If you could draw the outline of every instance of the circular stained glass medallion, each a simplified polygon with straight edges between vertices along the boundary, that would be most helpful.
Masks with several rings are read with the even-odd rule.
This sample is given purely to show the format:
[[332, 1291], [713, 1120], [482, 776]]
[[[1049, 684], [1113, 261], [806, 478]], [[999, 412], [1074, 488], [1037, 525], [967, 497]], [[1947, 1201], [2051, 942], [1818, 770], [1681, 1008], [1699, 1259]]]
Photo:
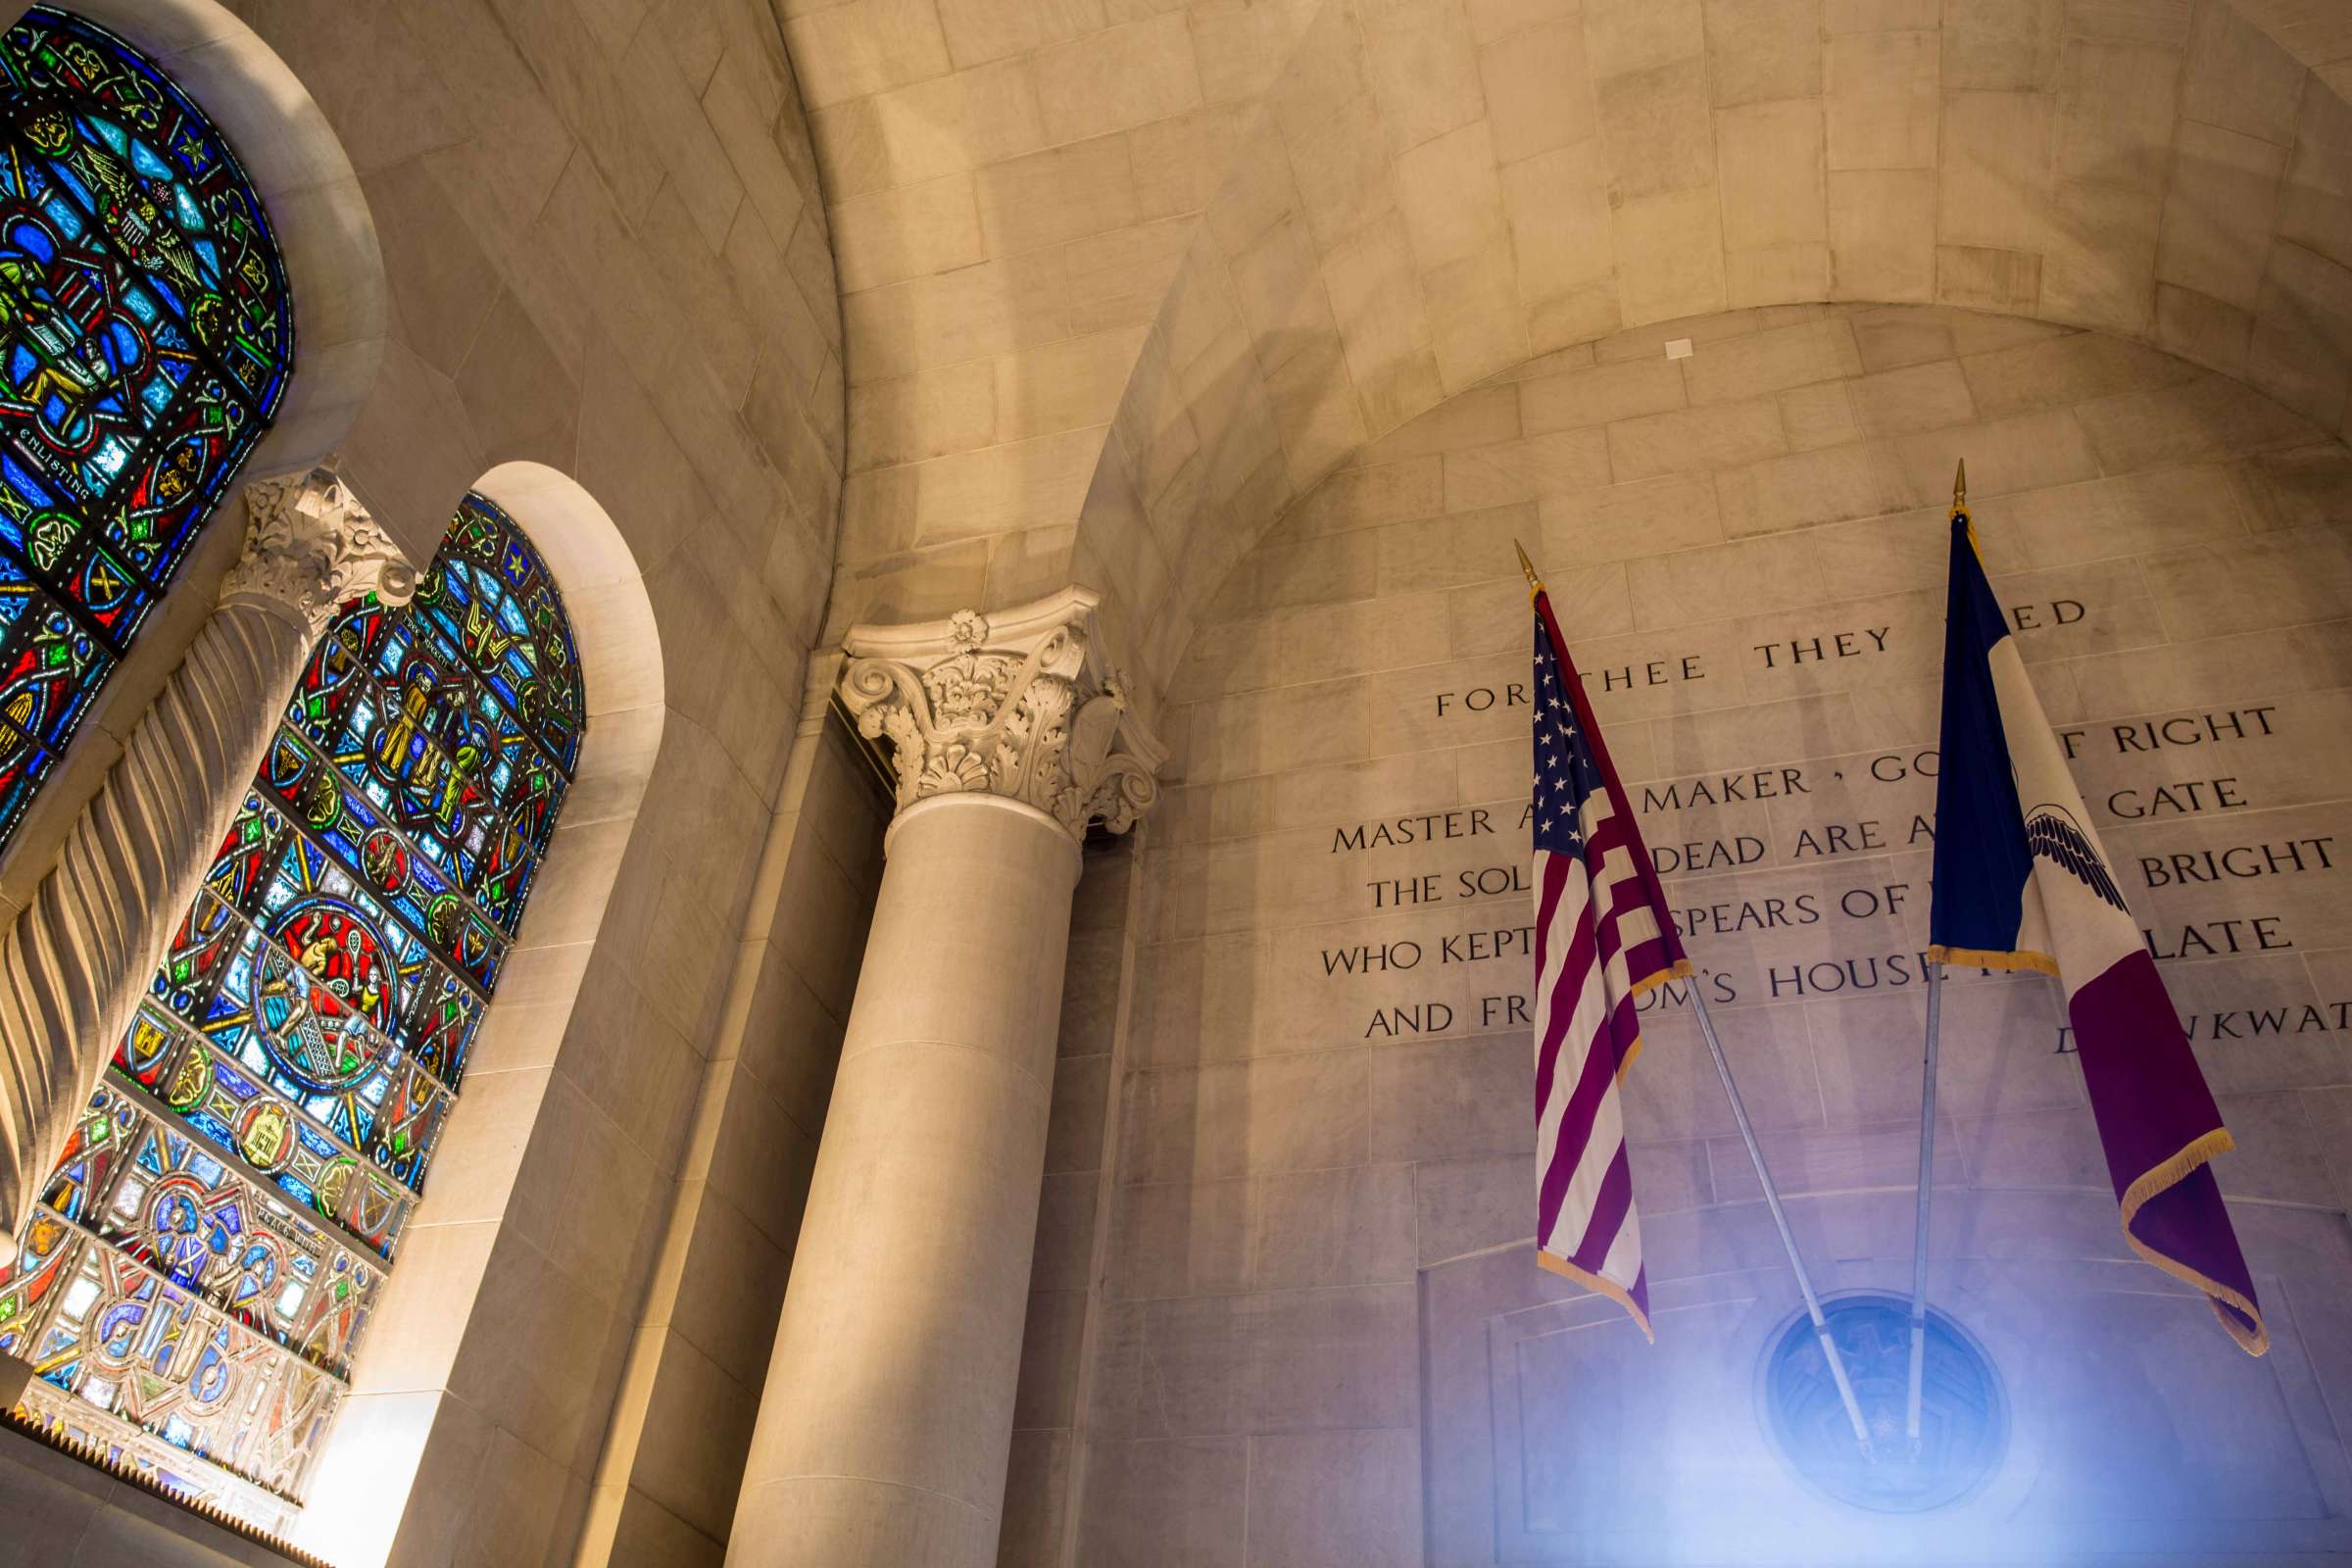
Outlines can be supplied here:
[[322, 897], [292, 905], [274, 922], [270, 933], [343, 1008], [359, 1014], [379, 1030], [390, 1031], [397, 1016], [393, 969], [383, 935], [348, 906]]
[[1811, 1322], [1801, 1311], [1769, 1340], [1759, 1379], [1760, 1413], [1780, 1457], [1806, 1485], [1839, 1502], [1883, 1513], [1921, 1513], [1947, 1506], [1975, 1494], [1996, 1471], [2008, 1446], [2007, 1399], [1990, 1358], [1957, 1322], [1931, 1307], [1926, 1338], [1920, 1445], [1914, 1449], [1906, 1437], [1910, 1340], [1908, 1301], [1886, 1295], [1859, 1294], [1824, 1301], [1823, 1309], [1873, 1438], [1875, 1458], [1864, 1458]]
[[359, 1084], [372, 1073], [395, 1016], [395, 981], [381, 936], [345, 906], [318, 899], [289, 907], [259, 951], [253, 1008], [271, 1057], [283, 1070], [313, 1091], [337, 1092]]

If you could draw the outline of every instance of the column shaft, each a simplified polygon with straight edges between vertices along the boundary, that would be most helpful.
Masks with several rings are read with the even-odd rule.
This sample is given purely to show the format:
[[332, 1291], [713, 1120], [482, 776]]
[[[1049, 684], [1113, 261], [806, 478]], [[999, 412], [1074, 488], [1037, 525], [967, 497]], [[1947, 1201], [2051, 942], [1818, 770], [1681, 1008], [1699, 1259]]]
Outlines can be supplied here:
[[897, 820], [746, 1473], [728, 1562], [747, 1568], [848, 1568], [854, 1564], [986, 1568], [995, 1563], [1040, 1188], [1071, 903], [1080, 858], [1073, 839], [1043, 812], [996, 797], [962, 794], [926, 801]]
[[1122, 831], [1153, 801], [1160, 749], [1134, 719], [1091, 634], [1096, 596], [1075, 588], [993, 617], [966, 611], [928, 626], [852, 629], [841, 691], [863, 735], [891, 742], [899, 806], [738, 1505], [727, 1561], [735, 1568], [993, 1568], [998, 1547], [1051, 1102], [1063, 973], [1081, 839], [1092, 820]]

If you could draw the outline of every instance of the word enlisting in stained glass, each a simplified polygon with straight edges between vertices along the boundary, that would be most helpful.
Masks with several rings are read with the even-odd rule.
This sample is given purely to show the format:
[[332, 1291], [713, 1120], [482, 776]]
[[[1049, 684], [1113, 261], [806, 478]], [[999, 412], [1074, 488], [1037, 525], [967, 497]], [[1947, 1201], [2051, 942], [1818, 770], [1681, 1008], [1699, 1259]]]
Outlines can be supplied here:
[[215, 125], [153, 63], [109, 31], [77, 16], [36, 5], [0, 38], [0, 844], [4, 844], [279, 404], [291, 364], [293, 318], [283, 270], [260, 198]]

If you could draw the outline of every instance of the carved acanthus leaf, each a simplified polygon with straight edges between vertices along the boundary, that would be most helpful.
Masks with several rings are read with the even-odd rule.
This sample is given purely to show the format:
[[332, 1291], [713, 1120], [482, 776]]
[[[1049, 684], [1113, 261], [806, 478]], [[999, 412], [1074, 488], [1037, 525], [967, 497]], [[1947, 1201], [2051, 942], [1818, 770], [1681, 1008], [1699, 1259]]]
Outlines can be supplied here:
[[890, 741], [900, 808], [942, 794], [985, 791], [1037, 807], [1078, 837], [1097, 819], [1115, 831], [1126, 831], [1156, 796], [1155, 770], [1164, 754], [1130, 711], [1119, 679], [1102, 667], [1090, 633], [1095, 595], [1073, 588], [1054, 598], [992, 618], [967, 610], [930, 627], [854, 629], [841, 684], [843, 701], [863, 735]]
[[262, 602], [301, 619], [314, 638], [322, 633], [343, 604], [371, 591], [386, 605], [404, 605], [414, 594], [417, 580], [415, 568], [331, 466], [322, 466], [308, 472], [256, 481], [245, 490], [250, 521], [245, 552], [221, 580], [220, 601]]

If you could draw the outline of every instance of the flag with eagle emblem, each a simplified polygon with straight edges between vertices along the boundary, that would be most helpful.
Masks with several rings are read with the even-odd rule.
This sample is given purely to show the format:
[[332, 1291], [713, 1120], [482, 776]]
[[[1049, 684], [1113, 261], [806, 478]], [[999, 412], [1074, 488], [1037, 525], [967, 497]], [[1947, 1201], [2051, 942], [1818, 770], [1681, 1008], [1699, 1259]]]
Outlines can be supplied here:
[[2007, 621], [1989, 586], [1965, 510], [1955, 509], [1952, 524], [1929, 957], [1949, 964], [2047, 973], [2061, 985], [2128, 1243], [2142, 1259], [2203, 1291], [2227, 1332], [2253, 1355], [2270, 1345], [2250, 1276], [2208, 1161], [2233, 1146], [2029, 678]]

